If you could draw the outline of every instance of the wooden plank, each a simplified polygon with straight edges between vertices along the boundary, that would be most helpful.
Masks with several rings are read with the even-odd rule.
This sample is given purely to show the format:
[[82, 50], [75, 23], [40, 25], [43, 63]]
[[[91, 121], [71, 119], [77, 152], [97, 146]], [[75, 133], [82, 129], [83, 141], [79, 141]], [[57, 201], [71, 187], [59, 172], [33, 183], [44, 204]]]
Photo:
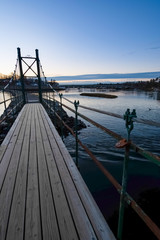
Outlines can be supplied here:
[[48, 170], [46, 164], [44, 148], [41, 135], [39, 121], [37, 113], [36, 114], [36, 134], [37, 144], [38, 164], [38, 175], [40, 190], [40, 201], [41, 211], [42, 225], [43, 239], [60, 239], [58, 226], [57, 223], [57, 217], [55, 213], [54, 203], [50, 185], [48, 174]]
[[20, 155], [19, 164], [17, 174], [15, 181], [15, 184], [13, 196], [11, 209], [7, 233], [7, 240], [11, 240], [14, 239], [19, 240], [23, 239], [24, 225], [25, 208], [26, 194], [26, 186], [28, 166], [28, 157], [29, 149], [30, 131], [32, 108], [31, 108], [29, 112], [25, 130], [23, 137], [22, 143], [22, 147]]
[[[115, 239], [114, 235], [113, 234], [108, 225], [104, 219], [101, 212], [100, 211], [92, 196], [77, 169], [77, 168], [74, 163], [73, 160], [67, 150], [57, 132], [54, 127], [45, 110], [43, 108], [44, 115], [48, 122], [51, 130], [55, 139], [56, 144], [58, 144], [61, 153], [64, 157], [63, 159], [65, 162], [69, 172], [70, 172], [73, 181], [75, 185], [79, 195], [89, 217], [95, 231], [98, 237], [98, 239], [107, 239], [105, 238], [111, 239]], [[48, 134], [50, 134], [49, 131], [48, 129]], [[53, 141], [53, 140], [54, 139], [50, 140]]]
[[31, 135], [30, 139], [29, 156], [28, 176], [27, 195], [25, 223], [25, 233], [24, 235], [26, 240], [32, 239], [37, 240], [41, 240], [42, 238], [41, 225], [40, 213], [39, 192], [38, 176], [37, 169], [37, 151], [36, 146], [35, 125], [35, 120], [36, 122], [35, 116], [36, 106], [35, 104], [32, 106], [33, 110], [31, 122]]
[[75, 165], [54, 127], [46, 112], [41, 104], [26, 104], [15, 123], [11, 131], [4, 142], [5, 151], [2, 147], [0, 170], [0, 240], [9, 240], [13, 239], [20, 240], [36, 239], [38, 240], [47, 239], [65, 240], [76, 239], [115, 239], [112, 233], [99, 210]]
[[1, 163], [1, 162], [7, 147], [7, 145], [3, 145], [5, 146], [0, 146], [0, 165]]
[[38, 113], [38, 118], [40, 121], [40, 126], [42, 137], [42, 139], [44, 143], [44, 147], [46, 158], [49, 174], [51, 184], [54, 200], [56, 213], [58, 221], [59, 229], [61, 237], [62, 240], [79, 239], [77, 235], [76, 229], [73, 220], [68, 204], [59, 174], [57, 170], [57, 168], [54, 157], [52, 151], [49, 141], [44, 124], [40, 111]]
[[[45, 121], [46, 125], [46, 128], [53, 154], [56, 161], [56, 164], [59, 172], [62, 177], [62, 181], [65, 191], [72, 213], [80, 239], [97, 239], [97, 237], [91, 225], [82, 203], [77, 192], [74, 184], [69, 174], [62, 156], [59, 150], [55, 146], [57, 145], [53, 135], [51, 131], [50, 130], [49, 126], [47, 127], [49, 119], [48, 115], [44, 116], [46, 117], [47, 121]], [[42, 113], [42, 117], [43, 119], [43, 115]]]
[[[10, 162], [10, 160], [12, 156], [16, 142], [18, 138], [19, 134], [20, 133], [22, 124], [25, 124], [23, 123], [27, 121], [26, 120], [23, 115], [19, 115], [23, 118], [20, 118], [19, 121], [18, 126], [17, 124], [13, 135], [10, 141], [8, 138], [7, 152], [5, 147], [5, 150], [5, 151], [1, 157], [2, 157], [0, 167], [0, 192], [2, 187], [2, 186], [6, 173], [8, 166]], [[24, 109], [24, 113], [27, 114], [28, 114], [28, 111], [25, 112], [25, 107]], [[4, 148], [5, 146], [5, 145], [3, 146]]]
[[25, 113], [24, 106], [23, 108], [14, 122], [11, 128], [7, 134], [0, 147], [0, 164], [1, 162], [6, 149], [7, 148], [11, 138], [13, 134], [14, 133], [17, 126], [20, 122], [21, 121], [23, 121]]
[[19, 113], [12, 126], [6, 136], [1, 145], [2, 146], [7, 145], [9, 142], [18, 124], [20, 124], [20, 122], [22, 122], [24, 118], [26, 109], [26, 107], [25, 105]]
[[104, 238], [111, 239], [115, 239], [115, 238], [111, 230], [108, 225], [104, 219], [104, 218], [92, 196], [85, 183], [81, 176], [78, 174], [77, 173], [76, 165], [74, 164], [73, 163], [73, 158], [72, 160], [69, 154], [60, 142], [59, 143], [60, 151], [61, 151], [69, 171], [70, 171], [73, 180], [75, 184], [80, 197], [83, 204], [90, 219], [92, 225], [98, 237], [98, 239], [106, 239]]
[[[23, 122], [23, 124], [19, 126], [19, 123], [18, 126], [20, 127], [20, 131], [18, 127], [18, 131], [16, 134], [16, 138], [18, 133], [18, 137], [16, 140], [16, 148], [14, 148], [8, 168], [4, 169], [2, 168], [2, 164], [4, 161], [5, 160], [2, 161], [0, 171], [2, 171], [4, 170], [6, 175], [4, 181], [3, 188], [1, 189], [0, 196], [0, 239], [3, 240], [5, 239], [9, 216], [12, 199], [12, 197], [14, 189], [14, 185], [17, 173], [18, 165], [19, 165], [19, 161], [21, 150], [23, 139], [24, 134], [26, 126], [27, 121], [27, 117], [26, 117]], [[8, 150], [8, 148], [6, 152], [7, 154]], [[10, 156], [6, 156], [9, 158], [10, 158]], [[9, 148], [9, 152], [10, 154], [10, 150]], [[27, 110], [26, 113], [24, 114], [27, 114]], [[15, 137], [14, 135], [13, 138]]]

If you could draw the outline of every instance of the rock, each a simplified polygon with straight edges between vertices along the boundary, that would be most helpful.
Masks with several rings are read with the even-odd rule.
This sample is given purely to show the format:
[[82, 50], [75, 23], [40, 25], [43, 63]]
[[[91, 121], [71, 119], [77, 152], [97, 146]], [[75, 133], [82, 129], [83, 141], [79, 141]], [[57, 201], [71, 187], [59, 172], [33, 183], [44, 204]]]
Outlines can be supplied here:
[[[0, 144], [1, 144], [9, 130], [13, 123], [16, 118], [17, 114], [21, 109], [21, 107], [20, 107], [15, 110], [14, 111], [14, 115], [12, 115], [12, 112], [0, 125], [0, 133], [1, 131], [0, 138]], [[1, 116], [0, 119], [2, 120], [5, 116], [6, 118], [6, 114], [10, 112], [12, 110], [16, 103], [15, 101], [12, 101]]]
[[[57, 102], [55, 108], [57, 114], [61, 117], [62, 115], [62, 119], [74, 132], [75, 130], [75, 118], [71, 116], [71, 117], [68, 116], [66, 112], [63, 108], [61, 110], [61, 107]], [[60, 135], [61, 135], [61, 122], [56, 116], [56, 120], [54, 120], [54, 114], [52, 111], [51, 114], [49, 109], [48, 108], [48, 113], [53, 123], [56, 122], [56, 126], [55, 126]], [[84, 122], [79, 119], [78, 118], [77, 130], [79, 131], [83, 128], [86, 128], [87, 127]], [[69, 132], [69, 131], [66, 127], [62, 126], [63, 130], [63, 134], [64, 136], [68, 136]], [[50, 105], [49, 100], [46, 100], [48, 101], [48, 105], [49, 103]]]
[[8, 126], [8, 123], [5, 121], [1, 123], [1, 127], [4, 128]]
[[6, 119], [7, 123], [13, 123], [15, 119], [15, 117], [14, 116], [10, 116]]

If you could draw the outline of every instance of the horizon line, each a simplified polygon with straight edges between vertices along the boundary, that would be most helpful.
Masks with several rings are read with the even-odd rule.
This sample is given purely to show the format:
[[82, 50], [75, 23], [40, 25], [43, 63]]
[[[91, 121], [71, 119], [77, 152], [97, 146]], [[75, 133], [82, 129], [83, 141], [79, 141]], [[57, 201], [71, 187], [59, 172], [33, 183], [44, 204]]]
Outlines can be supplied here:
[[55, 80], [57, 79], [61, 80], [76, 79], [74, 80], [89, 79], [99, 79], [104, 78], [102, 79], [115, 78], [155, 78], [160, 77], [160, 71], [156, 71], [154, 72], [146, 72], [128, 73], [112, 73], [100, 74], [102, 73], [94, 74], [87, 74], [73, 75], [49, 76], [46, 78], [55, 78]]

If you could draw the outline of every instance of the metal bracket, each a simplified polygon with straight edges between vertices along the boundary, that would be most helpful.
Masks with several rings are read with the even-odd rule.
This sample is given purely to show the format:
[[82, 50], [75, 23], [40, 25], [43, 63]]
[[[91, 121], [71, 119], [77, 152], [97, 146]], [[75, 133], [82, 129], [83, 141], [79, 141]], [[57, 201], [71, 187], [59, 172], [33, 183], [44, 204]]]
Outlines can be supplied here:
[[124, 115], [124, 120], [126, 120], [126, 126], [128, 134], [128, 139], [129, 141], [131, 131], [132, 131], [134, 127], [133, 122], [134, 122], [134, 118], [136, 118], [137, 117], [136, 112], [136, 111], [134, 108], [133, 110], [130, 114], [130, 109], [127, 109], [127, 110]]
[[74, 104], [76, 110], [77, 110], [79, 105], [79, 101], [76, 101], [75, 99]]

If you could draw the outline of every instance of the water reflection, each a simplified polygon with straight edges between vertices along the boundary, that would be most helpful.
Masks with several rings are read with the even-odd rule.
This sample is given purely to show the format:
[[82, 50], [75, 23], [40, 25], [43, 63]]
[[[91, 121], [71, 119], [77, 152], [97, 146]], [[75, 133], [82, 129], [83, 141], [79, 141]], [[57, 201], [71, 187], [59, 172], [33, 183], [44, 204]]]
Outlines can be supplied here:
[[[76, 88], [64, 93], [64, 96], [72, 101], [79, 100], [81, 105], [87, 106], [123, 115], [127, 108], [136, 109], [138, 118], [142, 118], [159, 122], [160, 118], [160, 106], [159, 101], [155, 101], [156, 93], [129, 91], [121, 91], [113, 92], [113, 94], [118, 96], [118, 98], [112, 99], [107, 99], [92, 97], [80, 96], [80, 92]], [[90, 126], [85, 129], [81, 130], [79, 137], [81, 141], [89, 147], [89, 148], [95, 155], [111, 172], [117, 179], [121, 180], [122, 168], [124, 154], [124, 150], [115, 149], [116, 140], [90, 124], [86, 122], [85, 123]], [[143, 125], [139, 123], [134, 123], [134, 129], [131, 135], [133, 142], [143, 148], [160, 156], [160, 143], [159, 128], [153, 126]], [[86, 155], [82, 148], [79, 149], [81, 173], [89, 186], [91, 190], [102, 189], [110, 183], [103, 179], [104, 182], [98, 181], [100, 183], [95, 183], [94, 178], [96, 179], [98, 169], [94, 167], [91, 159]], [[104, 126], [126, 138], [127, 133], [124, 120], [101, 114], [80, 108], [77, 110], [83, 114]], [[153, 175], [159, 178], [160, 174], [160, 169], [158, 167], [139, 155], [131, 151], [131, 157], [129, 167], [129, 174], [134, 175], [142, 175], [148, 176]], [[74, 159], [75, 154], [75, 146], [73, 138], [70, 136], [65, 139], [65, 143]], [[93, 91], [93, 89], [80, 89], [86, 92]], [[73, 114], [68, 111], [68, 115], [75, 115]]]
[[[5, 108], [3, 103], [1, 104], [0, 105], [0, 117], [3, 113]], [[10, 98], [10, 94], [6, 92], [4, 93], [5, 97], [5, 101], [6, 100]], [[0, 102], [3, 102], [4, 100], [3, 95], [4, 94], [0, 93]], [[10, 101], [9, 101], [7, 103], [6, 101], [6, 106], [7, 108], [10, 103]]]
[[160, 91], [156, 91], [158, 92], [155, 94], [157, 94], [156, 99], [159, 100], [160, 100]]

